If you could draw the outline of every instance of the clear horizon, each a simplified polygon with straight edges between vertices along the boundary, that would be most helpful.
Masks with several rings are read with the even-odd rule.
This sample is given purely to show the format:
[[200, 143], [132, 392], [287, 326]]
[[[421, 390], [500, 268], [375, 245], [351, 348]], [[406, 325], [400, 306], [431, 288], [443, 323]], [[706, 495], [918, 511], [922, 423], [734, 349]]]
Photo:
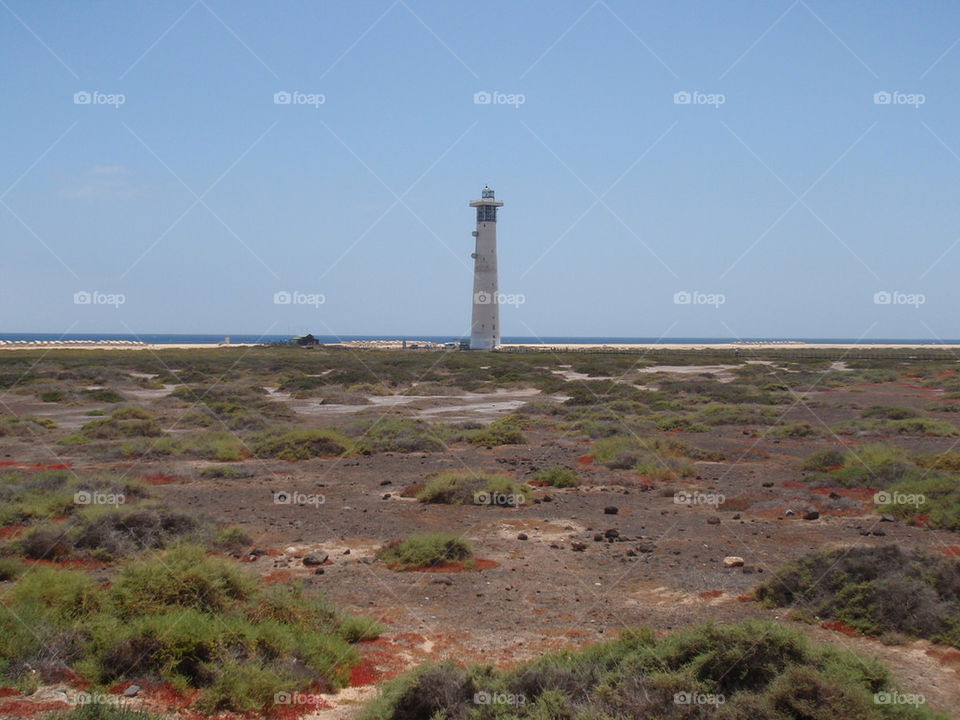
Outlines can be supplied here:
[[424, 327], [426, 336], [463, 335], [469, 329], [473, 214], [467, 203], [488, 183], [504, 202], [498, 222], [500, 290], [513, 298], [500, 309], [504, 337], [803, 338], [937, 340], [959, 336], [960, 287], [950, 274], [960, 255], [960, 109], [954, 97], [960, 66], [960, 8], [946, 2], [753, 2], [730, 6], [615, 1], [461, 5], [412, 0], [304, 5], [196, 0], [162, 4], [106, 2], [94, 6], [9, 0], [0, 6], [0, 52], [8, 69], [0, 128], [9, 139], [0, 155], [0, 228], [5, 258], [0, 275], [0, 333], [129, 333], [174, 326], [177, 334], [212, 334], [209, 328], [238, 327], [241, 334], [404, 335], [395, 328]]

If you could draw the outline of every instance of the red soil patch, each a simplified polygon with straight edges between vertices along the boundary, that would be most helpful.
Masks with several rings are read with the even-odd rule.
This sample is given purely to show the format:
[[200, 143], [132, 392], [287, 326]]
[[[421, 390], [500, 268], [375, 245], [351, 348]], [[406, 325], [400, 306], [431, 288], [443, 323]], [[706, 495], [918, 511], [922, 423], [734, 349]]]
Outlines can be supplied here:
[[263, 576], [263, 582], [282, 583], [289, 583], [293, 578], [293, 572], [288, 569], [277, 569]]
[[783, 488], [798, 489], [802, 489], [808, 487], [803, 483], [795, 481], [785, 481], [782, 485]]
[[584, 455], [577, 458], [577, 462], [583, 464], [589, 464], [593, 463], [594, 459], [591, 455]]
[[3, 461], [1, 462], [0, 463], [0, 467], [5, 467], [14, 466], [20, 464], [16, 461]]
[[858, 631], [851, 627], [839, 621], [826, 621], [819, 624], [822, 628], [840, 632], [845, 635], [852, 637], [859, 635]]
[[14, 538], [19, 536], [23, 531], [26, 525], [20, 524], [15, 524], [0, 528], [0, 539]]
[[195, 700], [199, 692], [194, 690], [183, 693], [169, 683], [140, 683], [144, 688], [144, 693], [152, 700], [168, 709], [186, 710]]
[[706, 591], [699, 594], [699, 597], [706, 600], [713, 599], [723, 595], [723, 591], [719, 590], [712, 590], [710, 591]]
[[749, 593], [744, 593], [746, 594], [742, 594], [737, 597], [737, 601], [742, 602], [751, 602], [754, 600], [753, 599]]
[[948, 546], [944, 547], [939, 547], [938, 550], [943, 554], [948, 557], [953, 557], [960, 558], [960, 546]]
[[154, 473], [150, 474], [141, 475], [141, 479], [149, 485], [160, 485], [171, 484], [179, 482], [181, 478], [162, 473]]
[[10, 701], [0, 702], [0, 715], [28, 718], [36, 717], [37, 713], [44, 712], [69, 709], [69, 705], [61, 701], [39, 702], [39, 703], [22, 700], [12, 700]]
[[850, 498], [862, 501], [872, 501], [874, 495], [877, 491], [870, 488], [830, 488], [820, 487], [811, 489], [811, 493], [828, 496], [833, 493], [845, 498]]
[[[446, 573], [453, 573], [479, 571], [491, 569], [497, 567], [498, 563], [489, 559], [475, 558], [472, 567], [465, 567], [465, 561], [458, 561], [447, 563], [443, 563], [427, 566], [417, 566], [403, 569], [403, 571], [412, 571]], [[396, 564], [387, 566], [392, 570], [397, 569]]]
[[9, 687], [0, 687], [0, 697], [7, 697], [16, 696], [20, 695], [19, 691], [15, 688]]
[[418, 493], [425, 488], [427, 484], [424, 481], [419, 483], [414, 483], [405, 487], [400, 493], [401, 497], [411, 498], [416, 497], [417, 493]]
[[931, 648], [926, 650], [927, 655], [935, 658], [943, 665], [952, 666], [960, 668], [960, 651], [953, 649], [947, 649]]
[[349, 679], [349, 686], [356, 687], [373, 684], [379, 681], [383, 673], [375, 667], [368, 659], [362, 659], [360, 663], [351, 668]]

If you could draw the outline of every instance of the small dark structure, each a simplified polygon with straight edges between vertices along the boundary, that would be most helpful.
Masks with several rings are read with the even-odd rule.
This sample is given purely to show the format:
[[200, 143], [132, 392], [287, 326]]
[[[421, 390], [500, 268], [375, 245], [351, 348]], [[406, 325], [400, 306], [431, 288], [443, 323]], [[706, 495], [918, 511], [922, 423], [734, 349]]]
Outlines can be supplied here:
[[309, 347], [319, 345], [319, 340], [309, 333], [308, 334], [300, 335], [295, 337], [290, 340], [290, 344], [294, 344], [301, 347]]

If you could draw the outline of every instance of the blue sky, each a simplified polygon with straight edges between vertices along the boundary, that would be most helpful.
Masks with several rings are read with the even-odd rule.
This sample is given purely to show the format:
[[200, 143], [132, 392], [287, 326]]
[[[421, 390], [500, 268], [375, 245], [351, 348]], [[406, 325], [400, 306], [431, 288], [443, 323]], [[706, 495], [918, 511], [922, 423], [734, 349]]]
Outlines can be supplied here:
[[[392, 2], [69, 2], [1, 0], [0, 57], [3, 67], [0, 158], [0, 332], [92, 332], [462, 334], [469, 326], [473, 211], [466, 205], [489, 182], [505, 205], [499, 216], [500, 285], [516, 301], [500, 309], [504, 336], [757, 336], [959, 338], [960, 285], [954, 281], [960, 257], [960, 7], [950, 2], [688, 2]], [[500, 93], [501, 103], [475, 104], [477, 92]], [[274, 295], [298, 291], [301, 303], [275, 304]], [[299, 92], [299, 103], [275, 104], [277, 92]], [[98, 93], [88, 105], [74, 102], [81, 92]], [[74, 293], [95, 293], [89, 304], [75, 302]]]

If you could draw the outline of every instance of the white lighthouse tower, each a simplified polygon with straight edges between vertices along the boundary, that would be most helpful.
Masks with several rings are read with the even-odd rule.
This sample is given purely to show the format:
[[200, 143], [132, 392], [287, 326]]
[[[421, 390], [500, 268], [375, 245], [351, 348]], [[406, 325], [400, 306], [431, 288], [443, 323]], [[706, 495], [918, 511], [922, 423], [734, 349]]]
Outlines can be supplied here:
[[469, 204], [477, 210], [477, 224], [473, 235], [476, 239], [475, 252], [471, 255], [475, 261], [470, 349], [491, 350], [500, 346], [500, 336], [496, 234], [496, 222], [497, 208], [504, 204], [494, 199], [494, 190], [484, 185], [480, 200], [473, 200]]

